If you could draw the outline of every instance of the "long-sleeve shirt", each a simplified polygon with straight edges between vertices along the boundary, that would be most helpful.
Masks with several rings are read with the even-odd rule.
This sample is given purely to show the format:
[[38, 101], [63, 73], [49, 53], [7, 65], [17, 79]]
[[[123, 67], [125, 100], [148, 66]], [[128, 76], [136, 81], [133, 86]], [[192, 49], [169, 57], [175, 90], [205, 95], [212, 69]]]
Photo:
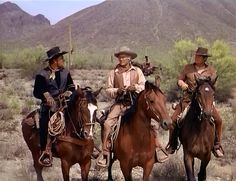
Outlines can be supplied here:
[[195, 63], [191, 64], [186, 65], [181, 73], [178, 78], [178, 80], [182, 80], [187, 83], [190, 89], [191, 90], [195, 90], [196, 86], [197, 86], [196, 83], [195, 76], [206, 77], [210, 77], [212, 81], [213, 80], [216, 78], [216, 70], [212, 66], [205, 64], [205, 68], [198, 70], [195, 65]]
[[[34, 97], [38, 98], [39, 99], [44, 100], [44, 98], [43, 94], [46, 92], [50, 92], [46, 78], [42, 75], [41, 74], [37, 74], [36, 77], [34, 87], [33, 93]], [[75, 86], [74, 86], [72, 78], [70, 74], [71, 73], [68, 73], [66, 83], [66, 89], [72, 91], [76, 90], [75, 89]], [[55, 79], [58, 87], [60, 87], [61, 81], [61, 79], [60, 70], [55, 72]], [[46, 68], [46, 70], [50, 71], [50, 70]]]
[[[131, 68], [125, 72], [121, 73], [122, 75], [122, 80], [116, 80], [119, 81], [123, 81], [119, 83], [119, 85], [123, 85], [123, 87], [119, 87], [115, 86], [115, 74], [119, 72], [118, 68], [116, 68], [111, 71], [110, 72], [108, 76], [107, 87], [106, 91], [108, 95], [112, 98], [116, 98], [117, 94], [117, 90], [120, 88], [125, 88], [132, 85], [135, 86], [136, 92], [138, 93], [145, 89], [145, 81], [146, 81], [144, 76], [143, 73], [140, 68], [133, 66], [131, 66]], [[135, 74], [134, 72], [135, 70]]]

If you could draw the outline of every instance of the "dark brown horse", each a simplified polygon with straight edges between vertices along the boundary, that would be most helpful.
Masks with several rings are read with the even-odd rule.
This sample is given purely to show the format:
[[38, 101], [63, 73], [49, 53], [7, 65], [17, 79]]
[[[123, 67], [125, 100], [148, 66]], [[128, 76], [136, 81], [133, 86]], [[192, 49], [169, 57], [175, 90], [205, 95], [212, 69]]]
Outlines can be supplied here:
[[193, 94], [192, 101], [188, 112], [186, 116], [183, 120], [183, 124], [180, 133], [180, 140], [183, 146], [184, 161], [187, 177], [189, 181], [195, 181], [194, 170], [194, 159], [195, 157], [201, 160], [200, 170], [198, 174], [198, 180], [202, 181], [206, 179], [206, 168], [211, 158], [211, 152], [213, 148], [214, 144], [215, 133], [214, 122], [212, 119], [212, 114], [214, 98], [214, 84], [216, 80], [212, 81], [209, 79], [197, 79], [196, 77], [197, 85], [196, 91]]
[[[97, 102], [96, 97], [100, 91], [93, 92], [87, 88], [83, 90], [79, 88], [72, 94], [71, 99], [68, 103], [68, 108], [65, 109], [65, 117], [66, 129], [63, 136], [57, 136], [52, 148], [53, 155], [61, 159], [61, 165], [62, 169], [63, 177], [65, 181], [69, 181], [69, 171], [71, 166], [79, 162], [81, 169], [81, 174], [82, 180], [88, 180], [88, 175], [91, 164], [91, 155], [93, 151], [94, 144], [93, 137], [93, 131], [94, 123], [96, 116]], [[42, 172], [43, 166], [40, 165], [38, 161], [40, 156], [39, 137], [38, 131], [34, 125], [27, 124], [33, 120], [36, 112], [31, 112], [22, 122], [22, 130], [24, 138], [32, 154], [34, 162], [34, 167], [36, 171], [37, 175], [37, 181], [43, 181]]]
[[165, 97], [159, 88], [154, 85], [150, 83], [146, 82], [145, 89], [138, 96], [135, 103], [122, 118], [121, 125], [116, 141], [114, 143], [114, 156], [111, 160], [110, 164], [108, 168], [108, 179], [112, 181], [112, 174], [111, 172], [113, 163], [117, 158], [120, 162], [120, 166], [123, 174], [126, 181], [132, 180], [132, 168], [138, 166], [143, 167], [143, 180], [145, 181], [149, 180], [149, 176], [155, 162], [155, 141], [154, 134], [151, 128], [151, 119], [153, 119], [161, 124], [162, 128], [166, 130], [171, 126], [172, 122], [167, 111], [165, 103]]

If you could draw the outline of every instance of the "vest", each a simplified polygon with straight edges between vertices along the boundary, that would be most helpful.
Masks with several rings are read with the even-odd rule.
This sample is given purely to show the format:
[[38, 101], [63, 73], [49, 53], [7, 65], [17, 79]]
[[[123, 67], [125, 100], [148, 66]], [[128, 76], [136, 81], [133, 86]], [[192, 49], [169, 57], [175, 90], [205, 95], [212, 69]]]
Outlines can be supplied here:
[[48, 69], [44, 69], [40, 72], [40, 76], [41, 75], [46, 79], [47, 87], [49, 91], [50, 94], [54, 97], [55, 97], [62, 93], [66, 91], [67, 85], [67, 79], [69, 72], [67, 69], [63, 68], [59, 70], [60, 72], [60, 87], [58, 87], [56, 80], [57, 79], [52, 80], [54, 79], [49, 79], [49, 77], [51, 73], [52, 72]]
[[[114, 88], [120, 88], [124, 87], [123, 74], [118, 72], [114, 71]], [[136, 84], [137, 84], [139, 79], [138, 75], [137, 70], [136, 68], [132, 68], [130, 71], [129, 69], [130, 73], [130, 83], [131, 85]]]

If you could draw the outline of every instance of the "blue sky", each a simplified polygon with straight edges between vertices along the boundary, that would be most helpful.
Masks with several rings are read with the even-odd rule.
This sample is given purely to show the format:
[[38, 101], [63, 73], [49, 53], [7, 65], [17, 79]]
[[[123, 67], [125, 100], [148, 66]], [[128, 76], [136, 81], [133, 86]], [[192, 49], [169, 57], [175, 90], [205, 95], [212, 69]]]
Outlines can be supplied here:
[[[93, 5], [98, 4], [104, 1], [105, 0], [8, 0], [11, 2], [16, 4], [22, 9], [28, 13], [32, 15], [42, 14], [47, 18], [50, 20], [51, 24], [55, 24], [56, 23], [62, 19], [70, 15], [79, 11], [80, 10]], [[6, 0], [0, 0], [0, 4], [4, 2], [6, 2]]]

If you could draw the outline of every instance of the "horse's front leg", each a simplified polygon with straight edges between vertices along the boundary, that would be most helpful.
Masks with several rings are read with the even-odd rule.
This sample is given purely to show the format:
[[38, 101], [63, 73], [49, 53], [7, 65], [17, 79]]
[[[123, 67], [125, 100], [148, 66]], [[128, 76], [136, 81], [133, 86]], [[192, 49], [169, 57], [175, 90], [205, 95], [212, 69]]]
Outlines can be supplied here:
[[146, 163], [145, 167], [143, 169], [143, 181], [149, 181], [149, 177], [153, 167], [155, 160], [154, 158], [152, 159]]
[[129, 165], [127, 160], [123, 160], [121, 161], [120, 162], [120, 167], [125, 179], [125, 181], [132, 181], [132, 166]]
[[108, 181], [113, 181], [112, 174], [112, 166], [115, 160], [112, 158], [112, 153], [109, 154], [111, 154], [110, 157], [111, 158], [108, 168]]
[[80, 162], [81, 171], [81, 175], [82, 181], [87, 181], [88, 179], [89, 172], [91, 165], [91, 158], [88, 158], [87, 160], [81, 163]]
[[184, 163], [187, 176], [188, 180], [189, 181], [195, 181], [194, 173], [193, 168], [194, 170], [193, 165], [193, 160], [194, 158], [190, 155], [186, 153], [184, 153]]
[[38, 154], [31, 154], [33, 155], [34, 165], [35, 170], [37, 175], [37, 181], [44, 181], [44, 180], [42, 176], [42, 172], [43, 166], [40, 165], [38, 161], [40, 155]]
[[211, 152], [204, 161], [203, 159], [201, 162], [200, 170], [198, 174], [198, 181], [205, 181], [206, 179], [206, 168], [211, 158], [211, 154], [210, 156]]
[[66, 161], [68, 160], [62, 159], [61, 160], [61, 167], [63, 175], [63, 177], [64, 181], [69, 181], [69, 172], [71, 165]]

